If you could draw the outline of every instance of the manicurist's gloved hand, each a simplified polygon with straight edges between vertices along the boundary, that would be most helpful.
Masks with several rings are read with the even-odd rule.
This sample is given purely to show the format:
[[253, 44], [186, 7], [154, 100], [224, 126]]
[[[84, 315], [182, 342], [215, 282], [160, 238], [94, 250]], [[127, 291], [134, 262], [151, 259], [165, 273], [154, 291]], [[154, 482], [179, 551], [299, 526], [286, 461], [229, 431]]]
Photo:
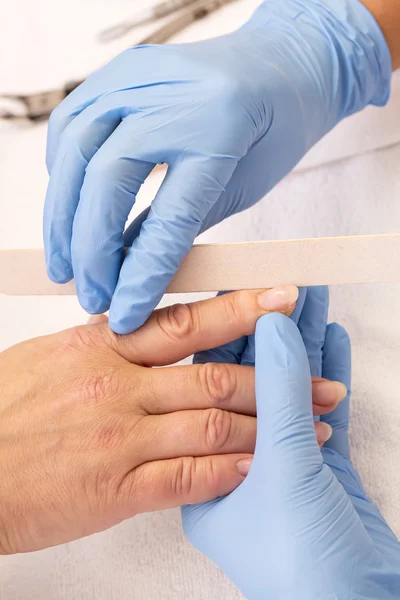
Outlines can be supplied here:
[[[368, 499], [349, 455], [348, 428], [350, 395], [331, 413], [320, 418], [333, 428], [332, 436], [321, 452], [316, 442], [311, 406], [310, 368], [305, 346], [296, 323], [281, 315], [273, 315], [260, 318], [256, 332], [256, 369], [257, 439], [254, 459], [245, 481], [227, 497], [206, 504], [183, 507], [183, 524], [189, 540], [219, 565], [249, 600], [289, 600], [349, 600], [398, 600], [400, 587], [400, 545], [374, 504]], [[323, 302], [315, 302], [315, 321], [324, 337], [322, 356], [322, 373], [324, 377], [342, 381], [350, 389], [350, 344], [346, 332], [336, 324], [326, 327], [322, 315], [326, 310]], [[243, 472], [249, 471], [249, 461], [243, 461]], [[311, 338], [317, 339], [315, 330]]]
[[[160, 300], [176, 270], [198, 234], [228, 216], [252, 206], [295, 166], [305, 153], [340, 120], [370, 104], [382, 105], [388, 100], [391, 63], [386, 41], [372, 16], [358, 0], [266, 0], [249, 22], [234, 33], [194, 44], [138, 47], [126, 51], [91, 76], [54, 111], [49, 124], [47, 162], [50, 178], [44, 216], [44, 236], [48, 274], [59, 284], [75, 277], [79, 301], [90, 314], [110, 310], [110, 326], [116, 333], [128, 333], [142, 325]], [[168, 173], [149, 211], [144, 213], [124, 236], [125, 223], [140, 187], [156, 163], [168, 163]], [[123, 244], [132, 246], [124, 260]]]

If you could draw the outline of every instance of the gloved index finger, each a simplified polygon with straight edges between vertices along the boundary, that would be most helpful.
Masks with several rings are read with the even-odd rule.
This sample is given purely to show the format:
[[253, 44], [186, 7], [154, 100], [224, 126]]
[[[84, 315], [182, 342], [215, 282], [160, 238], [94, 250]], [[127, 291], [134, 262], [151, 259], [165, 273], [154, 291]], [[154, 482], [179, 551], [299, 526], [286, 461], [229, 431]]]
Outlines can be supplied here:
[[136, 120], [134, 114], [123, 120], [97, 151], [87, 167], [74, 220], [71, 244], [71, 255], [77, 294], [82, 307], [90, 313], [100, 313], [109, 309], [113, 293], [117, 284], [119, 273], [124, 257], [123, 244], [123, 235], [124, 227], [141, 186], [154, 167], [151, 154], [146, 152], [145, 133], [142, 129], [144, 120]]
[[[242, 355], [246, 347], [248, 336], [243, 336], [238, 339], [218, 347], [202, 351], [195, 354], [193, 358], [193, 364], [204, 364], [210, 362], [223, 363], [240, 364]], [[216, 295], [218, 296], [224, 295], [230, 292], [220, 292]]]
[[129, 333], [142, 325], [160, 301], [181, 262], [191, 247], [200, 230], [202, 221], [211, 207], [218, 199], [224, 187], [231, 177], [237, 163], [237, 157], [222, 156], [205, 159], [200, 156], [191, 156], [184, 159], [176, 165], [170, 167], [146, 219], [142, 224], [139, 235], [129, 248], [120, 272], [119, 279], [111, 304], [110, 313], [110, 326], [116, 333], [123, 334]]
[[298, 321], [298, 326], [305, 345], [310, 365], [311, 375], [320, 377], [322, 370], [322, 351], [324, 344], [327, 324], [329, 304], [329, 291], [327, 287], [323, 286], [317, 287], [308, 287], [305, 302]]
[[325, 443], [325, 447], [334, 450], [340, 454], [346, 459], [350, 459], [349, 441], [348, 436], [351, 387], [351, 346], [349, 337], [346, 331], [340, 326], [336, 324], [330, 324], [327, 329], [323, 353], [323, 367], [322, 374], [324, 378], [343, 383], [348, 390], [346, 399], [340, 403], [336, 409], [331, 413], [321, 416], [321, 421], [328, 423], [332, 428], [333, 432], [331, 438]]

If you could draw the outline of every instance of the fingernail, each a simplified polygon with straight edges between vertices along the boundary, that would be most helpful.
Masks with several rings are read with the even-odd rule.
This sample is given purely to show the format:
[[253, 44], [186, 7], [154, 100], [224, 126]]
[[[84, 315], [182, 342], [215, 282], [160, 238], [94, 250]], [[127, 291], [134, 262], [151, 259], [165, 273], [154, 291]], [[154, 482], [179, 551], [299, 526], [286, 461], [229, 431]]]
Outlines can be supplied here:
[[331, 438], [333, 432], [332, 427], [328, 424], [320, 421], [320, 425], [318, 429], [317, 438], [319, 444], [322, 445], [326, 442]]
[[313, 403], [320, 406], [329, 406], [334, 405], [342, 401], [346, 398], [347, 394], [347, 389], [345, 385], [340, 382], [328, 381], [322, 381], [313, 383]]
[[248, 459], [243, 459], [238, 461], [236, 464], [237, 471], [238, 471], [240, 475], [246, 477], [249, 472], [253, 459], [254, 458], [246, 458]]
[[104, 315], [100, 314], [102, 315], [92, 315], [89, 319], [87, 323], [88, 324], [96, 324], [104, 321], [108, 319]]
[[273, 311], [286, 309], [293, 305], [297, 300], [299, 295], [299, 291], [297, 287], [293, 285], [289, 285], [287, 286], [281, 286], [261, 292], [258, 296], [258, 303], [261, 308], [267, 311]]

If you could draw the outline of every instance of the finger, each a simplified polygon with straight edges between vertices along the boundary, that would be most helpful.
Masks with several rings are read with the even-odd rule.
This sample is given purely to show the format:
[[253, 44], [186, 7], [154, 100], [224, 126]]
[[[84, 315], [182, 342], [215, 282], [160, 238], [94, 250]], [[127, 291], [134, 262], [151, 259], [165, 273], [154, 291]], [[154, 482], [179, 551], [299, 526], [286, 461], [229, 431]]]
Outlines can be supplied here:
[[90, 161], [86, 171], [74, 220], [71, 251], [73, 269], [78, 298], [83, 308], [90, 313], [99, 313], [108, 310], [118, 280], [120, 269], [124, 259], [124, 243], [123, 234], [128, 217], [141, 186], [154, 167], [155, 162], [146, 145], [147, 124], [134, 114], [125, 119], [108, 138]]
[[[64, 283], [70, 280], [74, 276], [71, 257], [71, 244], [74, 220], [87, 167], [90, 161], [97, 151], [121, 122], [121, 114], [108, 98], [90, 105], [66, 126], [56, 144], [57, 152], [51, 161], [50, 178], [47, 191], [44, 212], [43, 231], [47, 271], [50, 278], [57, 283]], [[54, 126], [49, 124], [50, 132]], [[49, 133], [51, 139], [55, 134]], [[50, 146], [56, 143], [49, 141]]]
[[320, 448], [329, 440], [332, 435], [332, 431], [330, 427], [325, 423], [318, 421], [314, 423], [314, 424], [317, 441]]
[[[240, 363], [245, 366], [255, 366], [255, 340], [254, 335], [247, 338], [247, 344], [243, 352]], [[291, 315], [291, 319], [297, 324], [305, 303], [307, 292], [307, 288], [303, 287], [304, 288], [299, 288], [299, 296], [296, 302], [296, 307]]]
[[248, 459], [248, 455], [243, 454], [202, 457], [186, 457], [169, 460], [151, 462], [142, 465], [128, 473], [119, 489], [121, 503], [125, 506], [128, 512], [127, 517], [137, 513], [168, 509], [187, 504], [203, 503], [228, 494], [241, 484], [245, 478], [238, 470], [237, 463]]
[[253, 453], [256, 435], [256, 421], [254, 417], [239, 415], [218, 409], [212, 408], [204, 410], [184, 411], [158, 416], [146, 416], [142, 421], [142, 434], [148, 442], [141, 448], [140, 463], [188, 456], [202, 456], [235, 453]]
[[216, 347], [254, 332], [256, 322], [259, 317], [267, 312], [277, 310], [290, 314], [299, 293], [294, 285], [267, 290], [250, 290], [235, 292], [210, 299], [185, 305], [174, 305], [155, 311], [144, 326], [129, 336], [115, 336], [115, 341], [118, 352], [128, 360], [137, 364], [156, 366], [171, 364], [206, 348]]
[[333, 430], [333, 434], [326, 447], [334, 450], [346, 458], [350, 458], [348, 433], [349, 421], [349, 414], [351, 390], [351, 346], [349, 336], [343, 328], [336, 324], [330, 324], [327, 329], [323, 355], [323, 375], [340, 382], [347, 388], [347, 394], [346, 398], [333, 412], [322, 417], [321, 420], [331, 426]]
[[[209, 362], [238, 364], [254, 366], [255, 362], [255, 353], [254, 336], [246, 337], [244, 336], [235, 340], [222, 345], [218, 347], [197, 352], [194, 356], [193, 361], [194, 364], [203, 364]], [[131, 225], [125, 234], [125, 246], [129, 246], [137, 236], [144, 218], [147, 217], [149, 209], [146, 209]], [[299, 296], [296, 302], [295, 308], [291, 316], [292, 320], [297, 323], [305, 302], [306, 296], [307, 288], [299, 288]], [[224, 295], [229, 292], [219, 292], [218, 296]]]
[[235, 340], [211, 349], [204, 350], [196, 353], [193, 358], [193, 364], [204, 364], [209, 362], [222, 363], [240, 364], [241, 357], [247, 345], [248, 336], [243, 336]]
[[321, 376], [322, 368], [322, 351], [324, 343], [327, 323], [329, 303], [329, 292], [328, 288], [324, 286], [318, 287], [308, 287], [304, 305], [298, 320], [298, 325], [307, 353], [310, 364], [311, 374], [315, 376]]
[[213, 408], [221, 409], [240, 414], [254, 416], [256, 412], [255, 401], [254, 369], [226, 363], [210, 363], [187, 366], [181, 366], [162, 369], [147, 370], [147, 376], [143, 382], [149, 391], [143, 406], [147, 412], [154, 415], [172, 413], [178, 411]]
[[307, 297], [307, 292], [308, 288], [306, 287], [299, 287], [299, 295], [298, 300], [297, 300], [295, 309], [290, 317], [293, 322], [297, 324], [298, 324], [301, 314], [302, 314]]
[[65, 129], [73, 120], [77, 116], [85, 109], [94, 103], [95, 99], [91, 93], [88, 93], [88, 81], [86, 80], [68, 95], [52, 112], [49, 118], [47, 134], [46, 155], [46, 164], [49, 175], [51, 175], [59, 147], [61, 137]]
[[95, 325], [99, 323], [104, 323], [108, 322], [108, 319], [106, 315], [93, 315], [89, 318], [88, 323], [88, 325]]
[[[256, 416], [254, 368], [235, 365], [227, 363], [210, 363], [189, 366], [172, 367], [165, 369], [143, 370], [143, 380], [142, 387], [147, 390], [144, 407], [148, 414], [163, 414], [185, 410], [216, 408], [245, 415]], [[332, 411], [345, 396], [342, 384], [321, 379], [313, 381], [312, 389], [313, 411], [317, 416]], [[327, 428], [320, 428], [321, 432]]]
[[[155, 82], [154, 78], [160, 77], [161, 65], [158, 69], [158, 73], [154, 73], [157, 69], [157, 61], [150, 70], [141, 57], [141, 48], [136, 47], [121, 53], [107, 64], [93, 73], [64, 99], [51, 114], [49, 121], [46, 154], [46, 163], [49, 173], [51, 173], [63, 133], [70, 123], [87, 108], [104, 99], [108, 102], [115, 94], [119, 94], [120, 98], [129, 94], [129, 90], [140, 89]], [[131, 96], [129, 102], [118, 101], [119, 107], [132, 106]], [[129, 59], [132, 69], [127, 69], [126, 64]], [[128, 114], [128, 108], [125, 108], [123, 114]], [[132, 60], [135, 55], [139, 60]]]
[[210, 156], [195, 154], [175, 164], [171, 165], [159, 191], [152, 204], [148, 217], [143, 223], [139, 235], [133, 242], [129, 249], [120, 273], [118, 284], [110, 307], [110, 326], [116, 333], [125, 334], [135, 330], [143, 324], [160, 301], [181, 262], [191, 247], [200, 230], [201, 224], [207, 213], [218, 199], [234, 170], [241, 156], [231, 156], [220, 151], [217, 144]]
[[347, 390], [342, 383], [319, 378], [312, 377], [312, 391], [313, 413], [314, 416], [320, 416], [331, 412], [346, 398]]
[[261, 318], [257, 323], [256, 336], [256, 386], [258, 431], [257, 432], [257, 447], [253, 466], [263, 470], [270, 468], [279, 479], [291, 486], [316, 473], [322, 462], [316, 438], [312, 414], [312, 397], [310, 369], [305, 347], [297, 326], [288, 318], [278, 314], [272, 314]]
[[[247, 343], [242, 355], [241, 359], [240, 364], [244, 366], [255, 366], [255, 337], [256, 336], [252, 335], [247, 337]], [[297, 307], [297, 302], [296, 305]]]
[[[243, 335], [242, 337], [222, 345], [215, 348], [208, 349], [195, 353], [193, 360], [193, 364], [204, 364], [208, 362], [225, 363], [240, 364], [242, 354], [246, 346], [248, 337]], [[221, 296], [231, 292], [219, 292], [217, 296]]]
[[124, 232], [124, 247], [130, 247], [138, 236], [140, 232], [143, 223], [147, 218], [149, 214], [151, 208], [152, 207], [148, 206], [136, 217]]

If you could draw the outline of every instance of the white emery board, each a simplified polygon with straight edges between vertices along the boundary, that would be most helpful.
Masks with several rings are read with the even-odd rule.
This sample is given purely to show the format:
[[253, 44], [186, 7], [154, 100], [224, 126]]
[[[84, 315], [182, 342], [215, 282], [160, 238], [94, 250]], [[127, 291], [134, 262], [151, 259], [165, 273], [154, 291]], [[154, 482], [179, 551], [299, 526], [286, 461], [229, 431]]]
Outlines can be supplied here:
[[[393, 282], [400, 281], [400, 234], [380, 235], [254, 242], [223, 244], [195, 245], [183, 261], [168, 289], [167, 293], [208, 292], [227, 290], [261, 288], [287, 284], [303, 286], [364, 283]], [[0, 293], [11, 295], [72, 295], [76, 293], [73, 281], [63, 285], [55, 284], [47, 278], [43, 250], [1, 250], [0, 255]]]

